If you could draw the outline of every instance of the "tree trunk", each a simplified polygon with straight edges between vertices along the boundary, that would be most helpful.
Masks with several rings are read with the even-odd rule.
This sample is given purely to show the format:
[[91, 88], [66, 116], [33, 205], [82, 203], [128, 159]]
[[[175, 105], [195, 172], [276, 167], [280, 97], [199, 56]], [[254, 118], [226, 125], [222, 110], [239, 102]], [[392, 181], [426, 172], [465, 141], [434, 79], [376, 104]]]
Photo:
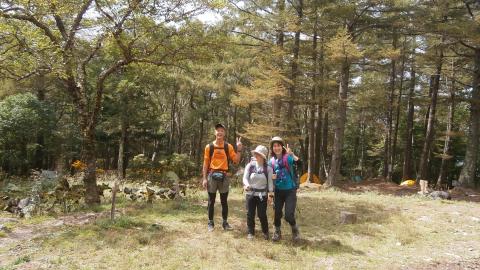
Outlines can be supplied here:
[[416, 81], [416, 72], [414, 68], [415, 64], [412, 61], [412, 69], [410, 73], [410, 84], [408, 98], [408, 104], [406, 126], [406, 133], [404, 149], [404, 157], [402, 178], [403, 182], [405, 180], [412, 179], [413, 174], [412, 171], [412, 162], [413, 130], [414, 106], [413, 100]]
[[360, 124], [360, 155], [359, 164], [358, 166], [360, 170], [360, 174], [363, 178], [364, 174], [364, 170], [365, 152], [365, 131], [366, 127], [365, 122], [365, 118], [362, 111], [361, 115], [362, 113]]
[[112, 199], [111, 210], [110, 217], [112, 221], [115, 219], [115, 215], [116, 201], [116, 195], [119, 188], [119, 182], [117, 181], [114, 182], [114, 187], [112, 189]]
[[203, 146], [204, 128], [204, 121], [203, 115], [200, 120], [200, 126], [198, 143], [197, 147], [196, 160], [196, 167], [199, 168], [201, 164], [201, 159], [203, 156], [204, 150]]
[[[400, 119], [400, 110], [402, 101], [403, 89], [404, 76], [405, 68], [405, 50], [406, 36], [403, 43], [403, 48], [402, 61], [400, 74], [399, 89], [399, 93], [396, 105], [396, 113], [394, 130], [392, 147], [391, 152], [391, 156], [390, 163], [394, 168], [395, 166], [396, 161], [397, 143], [398, 134]], [[394, 179], [389, 179], [392, 180]]]
[[429, 85], [429, 89], [428, 98], [430, 102], [427, 107], [426, 114], [425, 112], [424, 119], [424, 130], [423, 137], [426, 137], [428, 125], [429, 115], [430, 115], [431, 103], [433, 88], [435, 77], [436, 76], [432, 75], [430, 76]]
[[317, 91], [319, 91], [319, 95], [317, 108], [317, 112], [315, 147], [315, 155], [314, 168], [313, 172], [318, 174], [319, 178], [324, 179], [326, 178], [326, 174], [324, 169], [323, 169], [325, 161], [323, 157], [324, 156], [322, 144], [323, 138], [323, 120], [322, 122], [323, 114], [323, 108], [326, 103], [324, 97], [326, 93], [325, 84], [325, 73], [324, 50], [324, 37], [320, 36], [320, 42], [321, 46], [320, 47], [319, 63], [318, 67], [320, 83], [321, 88], [319, 90], [317, 85]]
[[314, 157], [313, 168], [313, 173], [318, 175], [320, 177], [325, 175], [323, 174], [319, 174], [321, 170], [320, 163], [321, 165], [322, 145], [322, 119], [323, 113], [321, 104], [318, 104], [317, 107], [316, 113], [316, 117], [315, 130], [316, 128], [315, 141]]
[[338, 177], [340, 176], [340, 170], [342, 158], [343, 145], [344, 137], [344, 133], [346, 121], [347, 103], [348, 87], [350, 71], [350, 64], [345, 61], [342, 65], [340, 76], [340, 82], [339, 87], [337, 115], [335, 130], [335, 135], [334, 140], [333, 151], [330, 168], [326, 183], [325, 182], [326, 186], [334, 186]]
[[[298, 0], [298, 6], [294, 9], [296, 9], [298, 15], [296, 24], [297, 30], [295, 33], [294, 43], [293, 50], [293, 58], [291, 66], [291, 78], [292, 82], [289, 88], [289, 95], [290, 99], [288, 103], [287, 117], [292, 117], [293, 115], [294, 104], [295, 94], [297, 86], [297, 78], [299, 74], [298, 62], [300, 49], [300, 43], [301, 27], [303, 16], [303, 0]], [[292, 132], [293, 125], [290, 125], [289, 132]]]
[[182, 122], [181, 109], [177, 109], [179, 110], [175, 113], [176, 117], [175, 118], [177, 123], [176, 126], [177, 132], [176, 130], [177, 138], [177, 150], [176, 150], [178, 154], [182, 154], [183, 152], [183, 135]]
[[328, 110], [325, 110], [322, 127], [322, 131], [321, 154], [320, 159], [321, 157], [320, 170], [319, 175], [322, 175], [325, 180], [328, 175], [328, 170], [327, 166], [328, 162], [327, 158], [328, 154], [327, 152], [328, 148], [328, 133], [329, 125], [328, 120], [329, 122], [329, 117]]
[[175, 118], [176, 114], [177, 96], [177, 92], [178, 92], [175, 86], [173, 97], [170, 114], [170, 132], [168, 148], [168, 153], [172, 155], [174, 147], [175, 143], [176, 125], [176, 120]]
[[87, 128], [83, 134], [84, 141], [83, 146], [83, 159], [86, 164], [86, 169], [85, 167], [83, 181], [86, 189], [85, 194], [85, 201], [87, 205], [92, 205], [100, 203], [100, 198], [97, 190], [96, 175], [96, 157], [95, 136], [93, 128]]
[[121, 135], [119, 143], [118, 158], [117, 174], [119, 179], [125, 179], [125, 168], [126, 170], [125, 161], [125, 149], [127, 138], [127, 134], [128, 126], [126, 122], [127, 120], [123, 117], [122, 116], [121, 125]]
[[443, 53], [443, 49], [439, 47], [439, 54], [437, 59], [436, 68], [436, 74], [433, 75], [432, 89], [430, 107], [425, 139], [423, 146], [421, 157], [419, 165], [419, 171], [417, 175], [417, 180], [428, 180], [428, 163], [432, 145], [434, 137], [434, 125], [435, 121], [438, 92], [440, 84], [440, 76], [442, 69]]
[[[233, 137], [232, 142], [235, 142], [237, 137], [237, 123], [238, 119], [237, 118], [237, 106], [234, 106], [233, 121], [234, 126], [233, 129]], [[235, 146], [237, 145], [235, 144], [234, 144]]]
[[[281, 0], [277, 2], [278, 16], [280, 20], [278, 27], [276, 41], [276, 45], [278, 49], [283, 50], [284, 44], [284, 30], [285, 24], [283, 20], [283, 17], [285, 9], [285, 0]], [[279, 127], [282, 119], [279, 116], [281, 112], [282, 102], [280, 97], [273, 97], [273, 117], [272, 122], [275, 127]], [[283, 58], [279, 57], [277, 64], [280, 70], [282, 69], [283, 65]]]
[[[315, 127], [315, 123], [316, 105], [315, 103], [316, 99], [316, 94], [318, 87], [318, 80], [319, 72], [318, 68], [317, 41], [318, 15], [316, 15], [315, 20], [313, 37], [312, 50], [312, 54], [314, 69], [313, 81], [313, 85], [311, 91], [311, 100], [313, 101], [310, 107], [310, 113], [309, 132], [310, 130], [309, 139], [309, 148], [307, 169], [308, 173], [307, 182], [312, 182], [312, 173], [316, 172], [315, 167], [315, 151], [317, 147], [316, 144], [317, 140], [315, 139], [321, 134], [317, 134]], [[315, 11], [316, 14], [316, 8]]]
[[[41, 130], [37, 135], [37, 146], [35, 151], [34, 168], [38, 170], [43, 169], [45, 164], [44, 160], [45, 158], [45, 150], [44, 152], [45, 144], [45, 139], [44, 134]], [[39, 101], [45, 101], [46, 97], [45, 96], [45, 75], [41, 74], [37, 76], [34, 82], [34, 86], [37, 93], [37, 97]]]
[[306, 136], [299, 136], [298, 143], [299, 141], [300, 150], [300, 154], [299, 156], [301, 161], [305, 161], [301, 163], [301, 169], [296, 173], [302, 173], [299, 175], [303, 175], [304, 172], [307, 171], [307, 164], [309, 152], [309, 138], [308, 136], [309, 132], [308, 128], [309, 124], [309, 119], [308, 115], [309, 109], [308, 107], [305, 107], [303, 111], [304, 118], [303, 116], [304, 123], [301, 126], [300, 121], [295, 121], [295, 122], [297, 126], [297, 130], [300, 130], [301, 134]]
[[[393, 111], [395, 91], [395, 85], [397, 73], [396, 70], [396, 60], [392, 58], [391, 63], [391, 72], [389, 86], [390, 91], [389, 92], [389, 96], [387, 118], [387, 133], [385, 142], [385, 146], [384, 175], [387, 181], [392, 181], [392, 177], [393, 165], [391, 162], [392, 144], [393, 122]], [[393, 50], [397, 48], [397, 37], [395, 32], [392, 43]]]
[[447, 127], [445, 135], [445, 139], [439, 175], [436, 186], [440, 189], [445, 182], [447, 171], [447, 166], [448, 162], [451, 158], [449, 156], [450, 140], [450, 136], [452, 131], [452, 127], [454, 115], [455, 103], [455, 73], [453, 73], [450, 91], [450, 100], [447, 123]]
[[474, 49], [474, 66], [472, 82], [472, 95], [470, 103], [470, 119], [466, 153], [464, 163], [459, 177], [459, 181], [462, 186], [474, 187], [475, 183], [475, 178], [476, 166], [478, 159], [478, 148], [480, 133], [480, 48]]

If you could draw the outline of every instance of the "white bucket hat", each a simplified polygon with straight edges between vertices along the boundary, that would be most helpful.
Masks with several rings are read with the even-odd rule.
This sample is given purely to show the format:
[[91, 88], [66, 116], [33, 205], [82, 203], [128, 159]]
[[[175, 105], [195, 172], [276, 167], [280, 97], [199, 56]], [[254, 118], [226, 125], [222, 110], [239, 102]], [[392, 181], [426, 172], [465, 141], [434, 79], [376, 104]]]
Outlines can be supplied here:
[[256, 153], [263, 157], [266, 161], [268, 153], [268, 149], [264, 146], [263, 145], [259, 145], [255, 148], [256, 149], [252, 151], [252, 154]]

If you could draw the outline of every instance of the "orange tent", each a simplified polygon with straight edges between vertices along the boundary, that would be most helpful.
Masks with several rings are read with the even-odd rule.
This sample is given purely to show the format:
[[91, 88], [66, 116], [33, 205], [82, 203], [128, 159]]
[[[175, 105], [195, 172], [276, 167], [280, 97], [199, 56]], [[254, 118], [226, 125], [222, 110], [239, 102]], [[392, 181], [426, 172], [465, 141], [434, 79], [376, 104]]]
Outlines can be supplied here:
[[[311, 182], [318, 184], [321, 184], [321, 182], [318, 176], [314, 174], [312, 176]], [[300, 178], [300, 182], [301, 184], [306, 182], [308, 177], [308, 173], [303, 174]]]

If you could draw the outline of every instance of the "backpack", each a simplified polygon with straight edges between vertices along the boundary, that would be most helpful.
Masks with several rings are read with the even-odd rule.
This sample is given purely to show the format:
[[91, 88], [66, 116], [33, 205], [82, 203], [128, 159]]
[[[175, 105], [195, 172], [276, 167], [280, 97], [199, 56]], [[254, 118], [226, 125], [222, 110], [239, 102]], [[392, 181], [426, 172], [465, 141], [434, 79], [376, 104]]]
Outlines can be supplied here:
[[229, 150], [228, 145], [230, 145], [226, 142], [224, 142], [224, 146], [223, 148], [217, 147], [215, 147], [213, 143], [210, 143], [209, 146], [209, 152], [210, 164], [211, 162], [214, 151], [214, 149], [224, 149], [225, 153], [227, 157], [227, 172], [229, 169], [230, 159], [229, 154]]
[[[291, 169], [288, 161], [288, 154], [284, 154], [282, 157], [282, 162], [289, 173], [290, 173], [291, 177], [295, 184], [296, 188], [300, 187], [299, 186], [299, 179], [296, 168], [297, 164], [294, 162], [293, 166]], [[273, 170], [275, 167], [275, 157], [272, 157], [271, 159], [271, 163]]]
[[[265, 162], [264, 161], [263, 168], [263, 173], [265, 176], [267, 181], [267, 185], [265, 189], [261, 190], [259, 190], [253, 189], [254, 192], [261, 192], [268, 191], [268, 164]], [[249, 178], [251, 174], [255, 172], [255, 167], [256, 169], [255, 162], [253, 161], [254, 160], [250, 161], [249, 174]]]

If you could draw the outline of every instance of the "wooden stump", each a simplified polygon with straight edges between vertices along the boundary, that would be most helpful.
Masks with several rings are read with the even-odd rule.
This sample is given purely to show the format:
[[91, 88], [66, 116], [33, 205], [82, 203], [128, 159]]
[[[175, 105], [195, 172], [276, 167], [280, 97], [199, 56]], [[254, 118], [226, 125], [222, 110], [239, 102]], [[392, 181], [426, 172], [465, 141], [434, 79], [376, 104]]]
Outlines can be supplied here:
[[[119, 192], [119, 181], [117, 180], [114, 182], [114, 186], [112, 190], [112, 199], [111, 210], [110, 217], [112, 221], [115, 219], [115, 212], [116, 194], [118, 190]], [[126, 186], [125, 189], [127, 189]]]
[[428, 192], [428, 180], [419, 180], [420, 188], [421, 189], [420, 192], [422, 194], [427, 194]]
[[340, 220], [341, 224], [352, 224], [356, 223], [357, 219], [357, 214], [346, 211], [341, 211], [340, 214]]

